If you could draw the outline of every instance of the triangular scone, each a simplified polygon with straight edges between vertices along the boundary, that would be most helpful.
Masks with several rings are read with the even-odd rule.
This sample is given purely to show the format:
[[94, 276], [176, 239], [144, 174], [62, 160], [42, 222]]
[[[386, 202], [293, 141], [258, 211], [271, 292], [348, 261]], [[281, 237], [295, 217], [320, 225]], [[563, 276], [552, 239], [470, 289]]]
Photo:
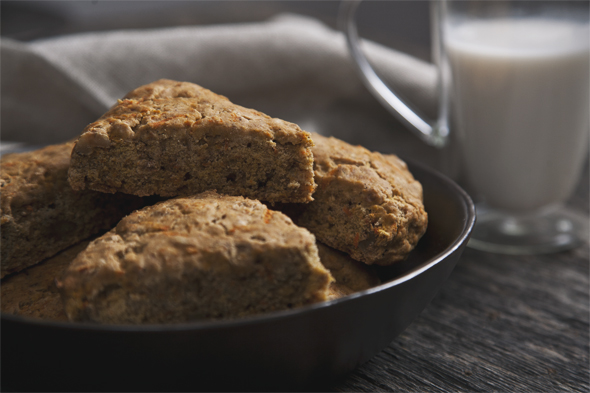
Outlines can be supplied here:
[[186, 322], [211, 318], [217, 319], [239, 317], [292, 308], [326, 300], [332, 276], [320, 262], [314, 236], [306, 230], [297, 226], [284, 214], [270, 210], [260, 202], [240, 197], [219, 195], [213, 192], [206, 192], [195, 196], [175, 198], [135, 212], [124, 218], [113, 230], [93, 241], [70, 265], [56, 284], [62, 295], [67, 315], [71, 320], [123, 324]]
[[111, 195], [88, 190], [81, 192], [74, 191], [68, 184], [68, 170], [74, 142], [68, 142], [62, 144], [49, 146], [34, 151], [3, 155], [0, 161], [0, 231], [1, 235], [0, 248], [0, 278], [20, 271], [58, 253], [62, 250], [94, 234], [108, 230], [127, 214], [150, 203], [147, 199], [123, 194]]
[[222, 194], [239, 195], [271, 202], [310, 202], [314, 191], [312, 143], [311, 136], [296, 125], [232, 103], [225, 97], [192, 83], [160, 80], [133, 90], [98, 120], [87, 126], [73, 150], [69, 177], [70, 183], [75, 190], [90, 189], [110, 193], [118, 191], [143, 196], [155, 194], [163, 196], [188, 196], [207, 190], [216, 190]]
[[370, 151], [360, 146], [354, 146], [332, 137], [327, 138], [315, 133], [311, 135], [316, 145], [313, 149], [315, 176], [318, 186], [313, 202], [303, 205], [288, 205], [283, 208], [292, 218], [296, 224], [308, 229], [320, 241], [331, 247], [347, 253], [354, 259], [368, 264], [387, 265], [403, 260], [416, 245], [427, 229], [428, 217], [423, 204], [422, 186], [410, 173], [406, 164], [395, 155], [385, 155]]

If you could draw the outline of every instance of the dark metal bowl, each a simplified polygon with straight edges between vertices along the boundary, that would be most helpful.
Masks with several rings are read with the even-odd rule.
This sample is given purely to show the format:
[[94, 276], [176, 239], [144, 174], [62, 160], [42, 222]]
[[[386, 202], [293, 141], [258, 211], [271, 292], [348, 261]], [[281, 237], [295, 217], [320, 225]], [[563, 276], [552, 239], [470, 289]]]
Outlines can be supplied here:
[[102, 391], [142, 390], [146, 391], [253, 390], [287, 390], [320, 389], [368, 360], [385, 347], [409, 325], [429, 303], [452, 271], [466, 244], [475, 221], [474, 206], [468, 195], [450, 180], [420, 165], [410, 163], [411, 172], [423, 184], [425, 204], [429, 217], [428, 230], [407, 260], [378, 271], [385, 284], [340, 299], [291, 310], [235, 320], [167, 325], [133, 326], [107, 326], [43, 321], [5, 314], [1, 315], [2, 386], [20, 390], [53, 391], [83, 390]]

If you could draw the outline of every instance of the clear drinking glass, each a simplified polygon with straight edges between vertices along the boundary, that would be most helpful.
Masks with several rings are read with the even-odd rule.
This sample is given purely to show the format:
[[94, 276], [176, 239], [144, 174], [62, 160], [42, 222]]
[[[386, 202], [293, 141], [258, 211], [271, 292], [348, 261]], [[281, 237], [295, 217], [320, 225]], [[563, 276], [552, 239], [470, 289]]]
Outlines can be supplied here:
[[563, 205], [577, 185], [588, 151], [590, 97], [590, 50], [589, 3], [585, 1], [434, 1], [433, 25], [436, 62], [439, 67], [440, 106], [439, 117], [436, 121], [425, 120], [411, 109], [380, 81], [359, 49], [353, 11], [360, 1], [342, 3], [341, 20], [346, 29], [349, 47], [366, 85], [390, 111], [400, 118], [427, 143], [444, 147], [453, 154], [447, 158], [459, 163], [458, 180], [475, 199], [477, 211], [477, 222], [468, 245], [483, 250], [518, 254], [551, 252], [575, 247], [588, 239], [588, 219], [568, 212]]

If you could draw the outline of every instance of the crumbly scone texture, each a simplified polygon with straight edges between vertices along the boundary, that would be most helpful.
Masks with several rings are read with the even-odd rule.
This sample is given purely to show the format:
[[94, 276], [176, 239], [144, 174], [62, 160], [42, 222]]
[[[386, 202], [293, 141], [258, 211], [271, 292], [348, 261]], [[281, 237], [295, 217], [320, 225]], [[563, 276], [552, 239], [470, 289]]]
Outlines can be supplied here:
[[113, 230], [92, 242], [73, 262], [58, 282], [68, 316], [71, 320], [121, 324], [162, 323], [184, 322], [207, 318], [214, 319], [236, 317], [290, 308], [325, 300], [332, 277], [320, 262], [314, 236], [306, 230], [298, 227], [284, 214], [270, 210], [258, 201], [232, 196], [222, 196], [213, 192], [206, 192], [196, 196], [175, 198], [135, 212], [123, 219]]
[[189, 196], [211, 189], [227, 195], [243, 196], [271, 202], [309, 202], [314, 189], [312, 143], [311, 136], [296, 125], [232, 103], [225, 97], [192, 83], [160, 80], [132, 91], [99, 119], [87, 126], [74, 148], [69, 176], [72, 187], [77, 190], [86, 188], [109, 193], [117, 191], [143, 196], [155, 194], [163, 196]]
[[55, 284], [55, 278], [59, 277], [80, 252], [85, 249], [90, 241], [83, 241], [36, 265], [28, 268], [18, 273], [5, 278], [0, 285], [1, 295], [1, 309], [3, 313], [13, 314], [50, 320], [67, 321], [60, 295]]
[[388, 265], [404, 259], [415, 246], [426, 230], [428, 220], [422, 200], [422, 185], [415, 180], [404, 162], [394, 155], [384, 155], [370, 151], [360, 146], [354, 146], [332, 137], [328, 138], [314, 133], [312, 135], [315, 145], [313, 149], [315, 177], [318, 187], [314, 195], [314, 201], [308, 204], [288, 205], [281, 209], [291, 216], [297, 224], [306, 228], [316, 235], [317, 239], [329, 246], [348, 253], [353, 259], [369, 264]]
[[335, 299], [379, 285], [381, 281], [379, 277], [373, 269], [373, 267], [352, 259], [346, 254], [325, 245], [321, 243], [317, 242], [318, 251], [321, 262], [330, 272], [335, 280], [330, 284], [328, 299]]
[[144, 198], [122, 194], [111, 195], [93, 191], [73, 191], [68, 182], [68, 172], [70, 157], [74, 143], [70, 142], [63, 144], [50, 146], [31, 152], [3, 155], [0, 164], [1, 278], [35, 264], [80, 241], [94, 234], [111, 229], [122, 217], [145, 204]]

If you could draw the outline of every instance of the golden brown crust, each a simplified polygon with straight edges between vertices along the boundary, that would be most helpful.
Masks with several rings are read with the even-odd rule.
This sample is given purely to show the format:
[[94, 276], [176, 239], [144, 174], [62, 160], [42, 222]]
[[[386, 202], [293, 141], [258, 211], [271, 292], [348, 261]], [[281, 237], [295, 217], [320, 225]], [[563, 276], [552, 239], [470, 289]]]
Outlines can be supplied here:
[[128, 195], [110, 195], [92, 191], [75, 192], [69, 185], [67, 177], [71, 153], [74, 143], [70, 142], [63, 144], [50, 146], [31, 152], [6, 155], [1, 158], [0, 179], [1, 251], [1, 277], [19, 271], [40, 261], [96, 233], [109, 229], [126, 214], [144, 205], [144, 201], [140, 198]]
[[313, 144], [309, 134], [296, 125], [232, 103], [226, 98], [195, 84], [168, 80], [160, 80], [134, 90], [98, 120], [86, 127], [76, 144], [72, 156], [72, 167], [69, 174], [72, 187], [77, 190], [87, 188], [105, 192], [118, 191], [138, 195], [186, 196], [213, 189], [225, 194], [238, 195], [274, 202], [309, 202], [315, 187], [313, 177], [311, 148]]
[[315, 178], [318, 185], [313, 202], [295, 207], [288, 207], [285, 211], [293, 217], [296, 223], [310, 230], [322, 242], [332, 247], [347, 253], [353, 258], [368, 264], [387, 265], [404, 259], [415, 246], [427, 228], [427, 216], [422, 201], [422, 186], [413, 177], [402, 160], [393, 155], [385, 156], [358, 146], [353, 146], [335, 138], [327, 138], [317, 134], [311, 134], [315, 144], [313, 149]]
[[204, 318], [227, 318], [289, 308], [326, 299], [331, 276], [319, 261], [315, 239], [307, 230], [295, 226], [289, 218], [279, 212], [273, 212], [259, 202], [239, 197], [221, 196], [213, 192], [207, 192], [193, 197], [172, 199], [133, 213], [125, 218], [110, 232], [94, 241], [70, 266], [59, 283], [69, 319], [110, 323], [164, 323], [188, 321]]
[[60, 295], [55, 285], [55, 278], [59, 277], [76, 256], [89, 245], [87, 240], [65, 250], [53, 257], [43, 262], [2, 280], [1, 287], [1, 308], [3, 313], [20, 315], [52, 320], [67, 321]]

